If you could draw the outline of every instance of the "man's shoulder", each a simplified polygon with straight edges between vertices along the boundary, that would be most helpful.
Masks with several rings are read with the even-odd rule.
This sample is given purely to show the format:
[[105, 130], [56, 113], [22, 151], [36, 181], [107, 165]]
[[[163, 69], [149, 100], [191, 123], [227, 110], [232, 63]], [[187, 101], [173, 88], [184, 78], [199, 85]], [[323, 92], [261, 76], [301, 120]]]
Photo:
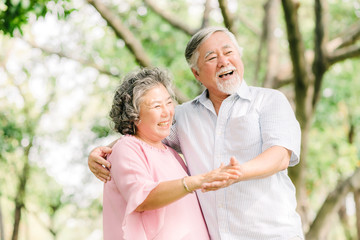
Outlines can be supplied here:
[[280, 94], [280, 95], [283, 93], [279, 91], [279, 90], [271, 88], [260, 87], [254, 86], [249, 86], [249, 91], [253, 94], [261, 94], [272, 95], [272, 94], [276, 95]]
[[185, 112], [192, 109], [196, 108], [197, 102], [198, 104], [198, 100], [196, 97], [195, 99], [188, 101], [178, 105], [175, 107], [176, 113], [183, 112]]
[[250, 88], [249, 86], [249, 90], [251, 94], [251, 96], [255, 99], [261, 99], [264, 101], [271, 101], [269, 102], [278, 101], [283, 101], [287, 99], [287, 98], [284, 93], [276, 89], [260, 87], [251, 86]]

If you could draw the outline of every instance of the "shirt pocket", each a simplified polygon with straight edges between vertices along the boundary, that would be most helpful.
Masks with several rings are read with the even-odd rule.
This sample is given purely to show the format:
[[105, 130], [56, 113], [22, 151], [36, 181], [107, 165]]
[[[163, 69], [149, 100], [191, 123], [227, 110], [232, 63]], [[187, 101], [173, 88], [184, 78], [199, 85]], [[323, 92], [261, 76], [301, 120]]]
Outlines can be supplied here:
[[261, 132], [259, 120], [259, 116], [256, 112], [242, 116], [238, 117], [231, 117], [229, 120], [227, 129], [226, 136], [227, 141], [233, 149], [237, 149], [248, 150], [256, 148], [257, 150], [261, 145]]

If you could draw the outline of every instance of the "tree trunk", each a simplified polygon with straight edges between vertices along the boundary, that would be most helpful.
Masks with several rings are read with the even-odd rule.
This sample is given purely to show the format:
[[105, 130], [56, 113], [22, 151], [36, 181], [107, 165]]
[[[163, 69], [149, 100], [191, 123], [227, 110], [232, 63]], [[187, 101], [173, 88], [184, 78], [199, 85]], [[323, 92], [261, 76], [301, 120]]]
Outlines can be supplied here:
[[265, 87], [273, 88], [278, 69], [278, 58], [279, 54], [278, 49], [278, 43], [274, 33], [277, 26], [278, 25], [277, 20], [278, 12], [280, 4], [279, 0], [269, 0], [265, 5], [265, 15], [266, 17], [264, 23], [267, 24], [263, 27], [266, 29], [266, 40], [267, 46], [266, 48], [268, 53], [266, 61], [267, 65], [266, 68], [267, 70], [263, 85]]
[[19, 230], [22, 212], [23, 209], [25, 205], [26, 190], [26, 186], [28, 181], [30, 168], [29, 161], [29, 153], [32, 146], [32, 140], [33, 142], [32, 138], [29, 144], [25, 149], [24, 152], [25, 160], [21, 176], [19, 176], [19, 182], [17, 191], [15, 199], [14, 223], [14, 224], [12, 236], [11, 240], [18, 240]]
[[360, 189], [358, 189], [354, 191], [355, 208], [356, 210], [356, 223], [357, 235], [357, 239], [359, 239], [360, 240]]
[[1, 240], [5, 240], [4, 226], [3, 222], [2, 209], [1, 200], [0, 202], [0, 238]]
[[309, 204], [308, 195], [306, 189], [306, 167], [308, 147], [308, 141], [310, 129], [310, 125], [309, 121], [304, 123], [300, 123], [301, 127], [301, 150], [300, 161], [298, 165], [294, 167], [289, 168], [289, 175], [293, 182], [296, 188], [297, 204], [297, 211], [301, 217], [304, 232], [308, 232], [310, 221], [308, 214], [308, 208]]
[[360, 168], [358, 168], [353, 175], [338, 184], [335, 190], [330, 193], [323, 204], [311, 226], [309, 231], [306, 235], [306, 240], [320, 240], [324, 239], [325, 240], [328, 233], [332, 226], [332, 221], [334, 217], [339, 210], [343, 201], [349, 192], [360, 188]]
[[345, 239], [352, 239], [352, 235], [351, 230], [350, 232], [351, 226], [349, 220], [349, 218], [347, 214], [346, 199], [347, 198], [345, 198], [342, 203], [338, 213], [340, 221], [343, 227], [345, 235]]
[[19, 230], [22, 212], [23, 208], [24, 208], [24, 204], [27, 180], [28, 180], [29, 166], [29, 164], [27, 160], [23, 168], [22, 176], [20, 176], [20, 180], [16, 196], [15, 202], [14, 223], [12, 238], [10, 239], [14, 240], [18, 240]]

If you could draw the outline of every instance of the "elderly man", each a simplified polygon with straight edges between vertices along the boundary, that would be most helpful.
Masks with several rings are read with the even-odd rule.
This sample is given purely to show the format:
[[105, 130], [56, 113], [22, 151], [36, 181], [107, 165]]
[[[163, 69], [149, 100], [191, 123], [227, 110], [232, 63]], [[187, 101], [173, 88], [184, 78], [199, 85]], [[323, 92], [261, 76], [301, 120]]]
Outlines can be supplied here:
[[[241, 50], [233, 34], [223, 27], [211, 27], [200, 30], [192, 37], [187, 46], [185, 56], [196, 79], [207, 88], [202, 94], [191, 101], [177, 106], [175, 116], [176, 122], [172, 127], [170, 136], [164, 142], [182, 153], [186, 160], [191, 175], [200, 174], [215, 168], [223, 162], [237, 166], [241, 172], [241, 176], [225, 189], [213, 184], [204, 186], [207, 190], [220, 190], [197, 194], [212, 239], [277, 240], [303, 239], [301, 220], [296, 211], [295, 189], [287, 174], [287, 167], [296, 165], [299, 161], [300, 147], [300, 129], [291, 107], [285, 96], [280, 92], [276, 90], [248, 86], [243, 79], [244, 67], [241, 58]], [[89, 157], [89, 166], [91, 170], [99, 179], [106, 180], [109, 174], [101, 165], [110, 166], [102, 157], [110, 150], [102, 147], [93, 150]]]

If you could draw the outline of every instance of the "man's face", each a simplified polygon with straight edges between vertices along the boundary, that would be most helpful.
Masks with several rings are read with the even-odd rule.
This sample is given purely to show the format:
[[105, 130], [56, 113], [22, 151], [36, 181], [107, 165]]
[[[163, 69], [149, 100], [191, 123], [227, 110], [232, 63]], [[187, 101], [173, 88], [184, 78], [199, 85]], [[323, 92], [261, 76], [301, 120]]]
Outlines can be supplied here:
[[236, 92], [242, 81], [244, 68], [240, 55], [237, 48], [226, 33], [222, 32], [215, 32], [205, 41], [201, 44], [198, 50], [199, 54], [199, 57], [197, 62], [198, 70], [192, 69], [195, 77], [209, 90], [210, 96], [225, 97], [232, 93]]

